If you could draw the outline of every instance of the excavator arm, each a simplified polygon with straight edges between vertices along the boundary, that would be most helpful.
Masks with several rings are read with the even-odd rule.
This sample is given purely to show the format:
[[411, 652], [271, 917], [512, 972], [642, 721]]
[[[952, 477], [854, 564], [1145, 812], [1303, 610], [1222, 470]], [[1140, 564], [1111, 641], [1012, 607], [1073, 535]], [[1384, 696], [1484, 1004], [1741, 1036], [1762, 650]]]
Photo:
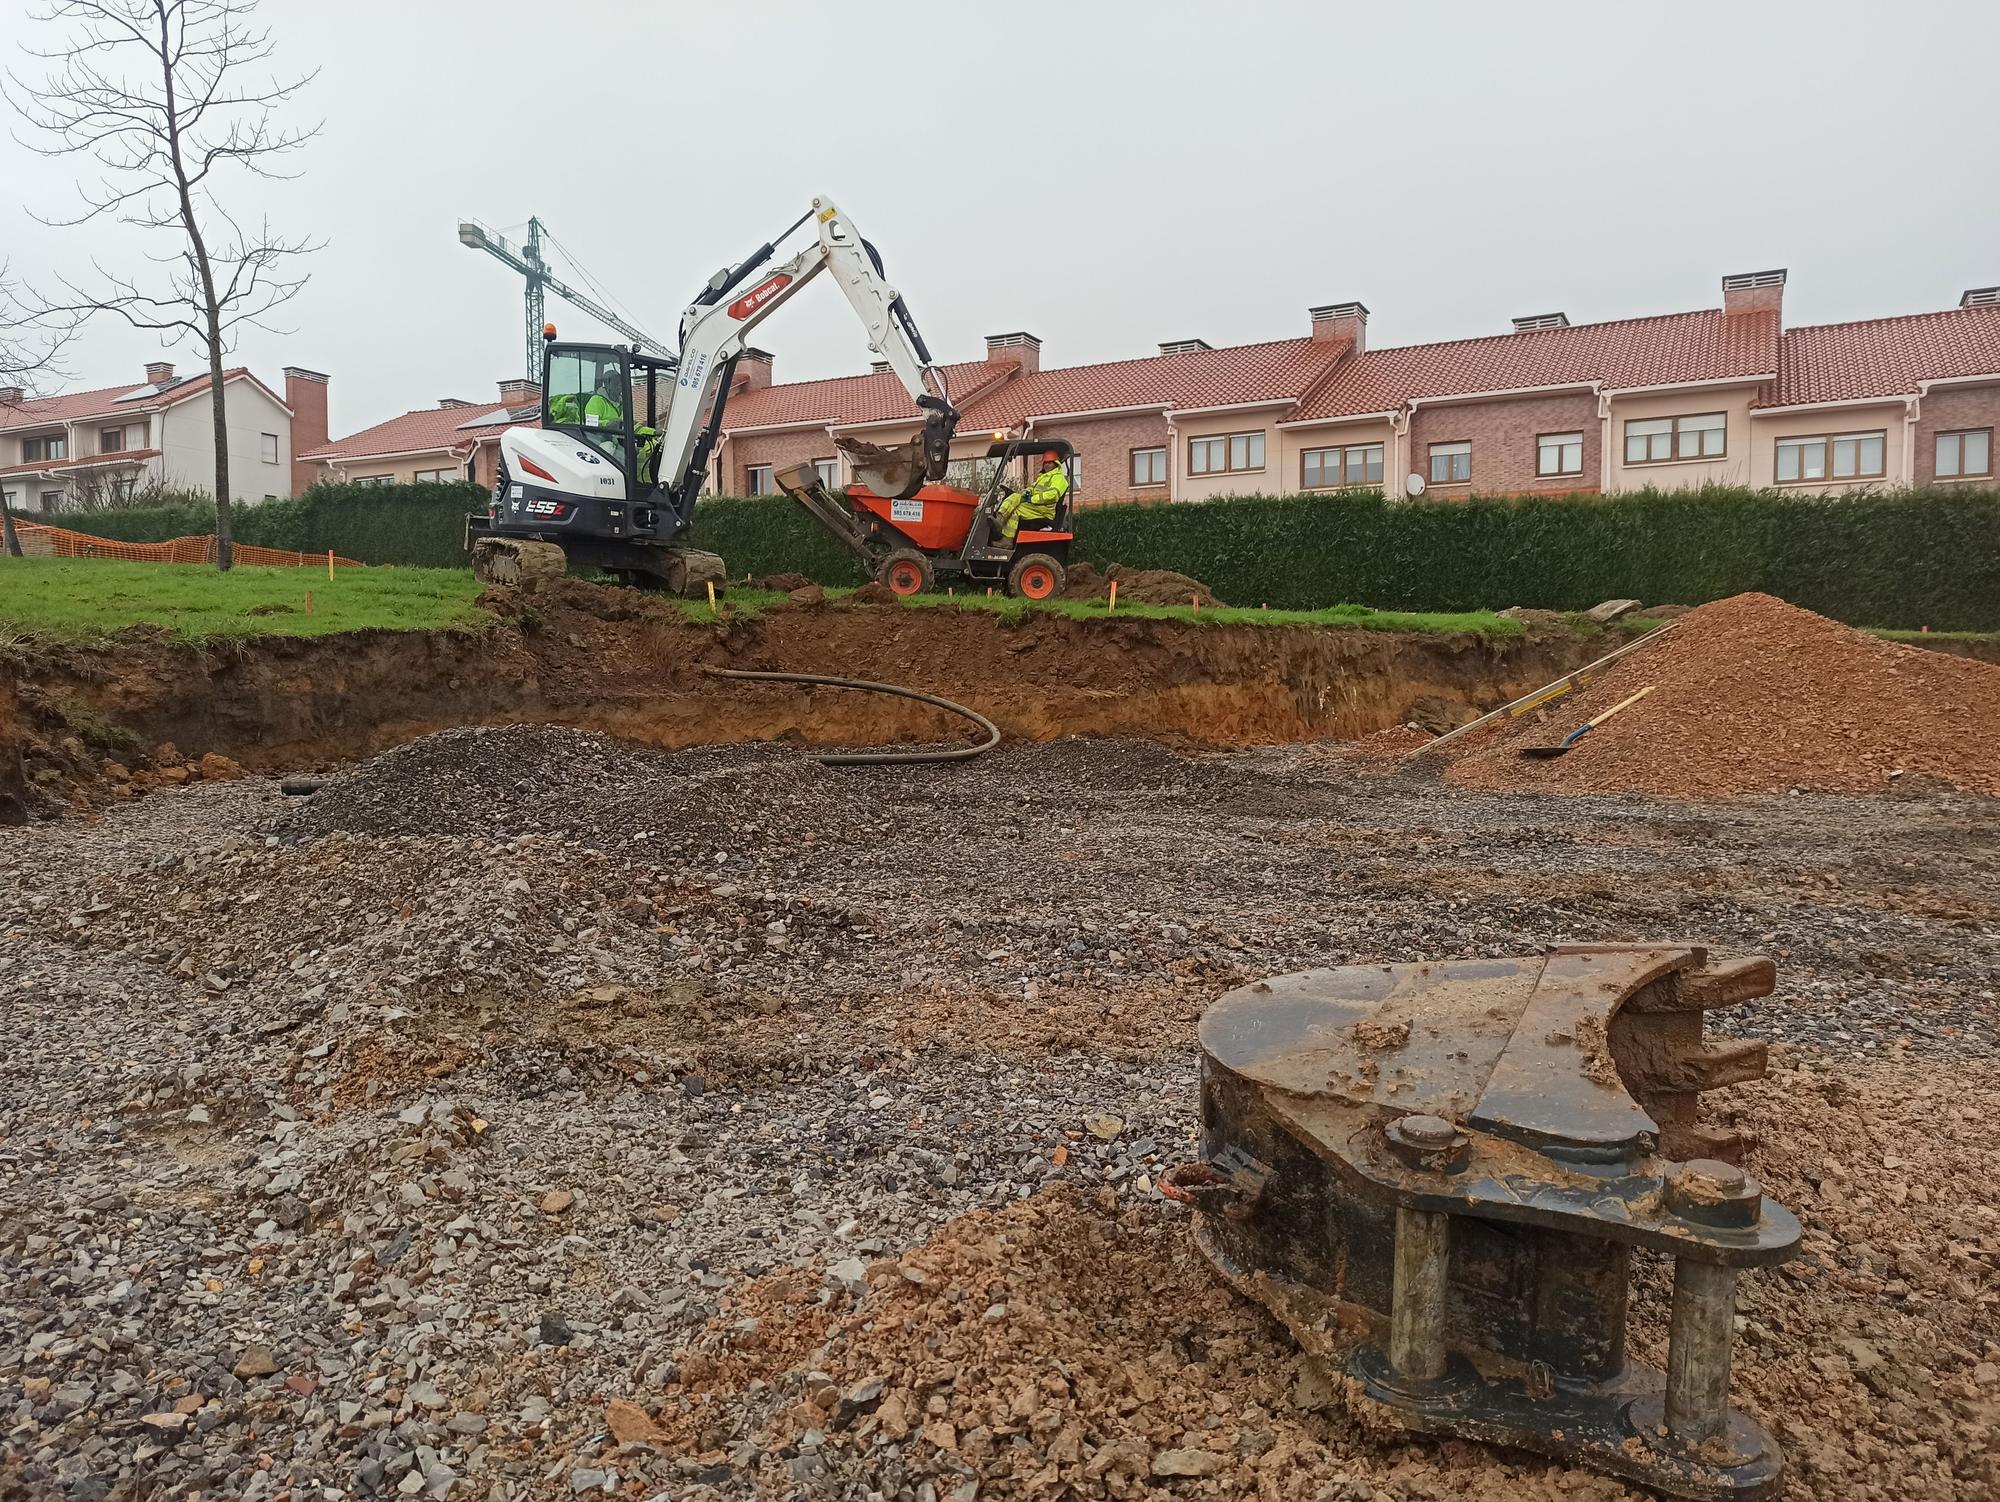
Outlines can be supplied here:
[[[736, 266], [718, 273], [682, 316], [679, 363], [671, 400], [661, 422], [657, 473], [683, 515], [691, 508], [722, 422], [730, 377], [753, 329], [822, 273], [831, 274], [864, 326], [870, 351], [886, 361], [922, 413], [923, 430], [911, 443], [884, 447], [853, 441], [841, 442], [860, 483], [886, 496], [910, 496], [927, 481], [942, 479], [949, 461], [949, 447], [959, 419], [942, 375], [895, 288], [884, 277], [879, 256], [828, 198], [815, 198], [810, 212]], [[783, 261], [773, 262], [779, 244], [810, 218], [816, 225], [816, 240]]]

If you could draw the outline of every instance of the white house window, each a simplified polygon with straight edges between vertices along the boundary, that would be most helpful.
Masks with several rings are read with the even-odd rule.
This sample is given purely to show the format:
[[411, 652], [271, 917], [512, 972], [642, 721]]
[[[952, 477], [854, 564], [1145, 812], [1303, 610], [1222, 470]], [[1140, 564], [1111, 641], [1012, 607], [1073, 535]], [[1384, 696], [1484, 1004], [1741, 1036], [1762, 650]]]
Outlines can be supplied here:
[[839, 483], [839, 461], [833, 457], [813, 460], [820, 484], [831, 490], [838, 489]]
[[363, 486], [384, 486], [396, 483], [396, 478], [394, 474], [373, 474], [353, 477], [350, 483]]
[[1537, 476], [1542, 477], [1572, 476], [1581, 474], [1583, 469], [1583, 436], [1581, 432], [1539, 434], [1537, 456]]
[[105, 454], [115, 453], [124, 450], [126, 434], [122, 427], [109, 427], [101, 430], [99, 436], [99, 452]]
[[1167, 463], [1167, 450], [1163, 447], [1131, 449], [1131, 476], [1130, 483], [1132, 487], [1159, 486], [1168, 484]]
[[1345, 488], [1381, 484], [1383, 471], [1384, 446], [1379, 443], [1303, 450], [1301, 454], [1301, 484], [1304, 489]]
[[275, 464], [279, 462], [279, 443], [277, 434], [263, 433], [260, 438], [262, 460], [266, 463]]
[[752, 496], [763, 496], [775, 493], [772, 465], [750, 465], [746, 472], [748, 494]]
[[1885, 475], [1885, 431], [1778, 439], [1775, 448], [1775, 481], [1779, 484], [1878, 478]]
[[1991, 455], [1992, 428], [1939, 432], [1935, 440], [1935, 475], [1941, 479], [1991, 475], [1993, 471]]
[[1189, 474], [1200, 475], [1262, 470], [1265, 463], [1265, 434], [1261, 431], [1189, 439]]
[[40, 437], [25, 439], [23, 443], [23, 462], [41, 462], [67, 459], [67, 440], [65, 435], [47, 435]]
[[60, 509], [66, 493], [60, 489], [44, 491], [40, 495], [40, 508], [45, 513], [54, 512]]
[[1638, 464], [1724, 457], [1726, 453], [1726, 413], [1708, 413], [1669, 418], [1627, 420], [1625, 427], [1625, 459], [1628, 464]]
[[1469, 440], [1442, 443], [1433, 443], [1429, 446], [1430, 470], [1430, 484], [1469, 483], [1471, 476], [1472, 446]]
[[435, 469], [414, 471], [413, 480], [418, 483], [434, 482], [439, 483], [449, 483], [459, 478], [459, 472], [452, 468]]

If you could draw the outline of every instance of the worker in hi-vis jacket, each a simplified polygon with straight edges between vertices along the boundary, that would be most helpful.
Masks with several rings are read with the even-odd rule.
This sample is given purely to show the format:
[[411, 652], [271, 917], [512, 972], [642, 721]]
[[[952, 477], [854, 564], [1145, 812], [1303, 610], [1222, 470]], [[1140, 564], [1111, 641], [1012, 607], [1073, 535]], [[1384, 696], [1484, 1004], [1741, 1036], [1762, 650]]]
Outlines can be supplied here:
[[1003, 539], [1012, 543], [1021, 524], [1046, 522], [1055, 519], [1060, 503], [1069, 490], [1069, 483], [1057, 452], [1050, 449], [1042, 454], [1040, 472], [1027, 490], [1011, 494], [1002, 503], [999, 513]]

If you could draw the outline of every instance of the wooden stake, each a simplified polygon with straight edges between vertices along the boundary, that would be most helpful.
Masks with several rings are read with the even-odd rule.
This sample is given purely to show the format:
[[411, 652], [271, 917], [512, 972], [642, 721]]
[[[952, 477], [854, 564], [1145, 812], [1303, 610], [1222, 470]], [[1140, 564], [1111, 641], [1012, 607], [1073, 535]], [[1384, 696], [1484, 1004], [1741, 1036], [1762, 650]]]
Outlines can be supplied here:
[[1198, 594], [1191, 596], [1191, 602], [1193, 614], [1198, 617], [1200, 608], [1200, 602]]
[[329, 582], [332, 582], [334, 578], [334, 550], [330, 547], [327, 552], [327, 567]]
[[313, 613], [313, 598], [312, 591], [308, 590], [305, 594], [305, 613], [309, 615]]
[[716, 600], [715, 587], [713, 579], [705, 580], [709, 608], [712, 616], [716, 613]]
[[1110, 581], [1107, 608], [1107, 613], [1115, 612], [1118, 590], [1118, 581], [1114, 579]]

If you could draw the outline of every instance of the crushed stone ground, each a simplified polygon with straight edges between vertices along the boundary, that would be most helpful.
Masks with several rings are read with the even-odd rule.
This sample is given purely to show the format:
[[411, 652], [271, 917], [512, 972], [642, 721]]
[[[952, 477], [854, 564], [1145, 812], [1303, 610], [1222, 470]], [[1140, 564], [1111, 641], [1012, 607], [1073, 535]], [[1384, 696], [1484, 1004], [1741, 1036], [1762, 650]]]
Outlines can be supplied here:
[[[2000, 667], [1885, 641], [1766, 595], [1746, 594], [1692, 609], [1662, 640], [1628, 655], [1589, 686], [1518, 722], [1473, 734], [1445, 773], [1454, 784], [1481, 788], [1632, 792], [1703, 798], [1788, 791], [1883, 792], [1905, 779], [1932, 778], [1966, 791], [2000, 797]], [[1522, 746], [1549, 744], [1644, 688], [1648, 695], [1584, 737], [1570, 753], [1553, 760], [1522, 759]]]
[[[520, 728], [441, 734], [363, 764], [300, 802], [261, 778], [160, 791], [102, 819], [0, 831], [0, 1451], [0, 1497], [951, 1497], [1184, 1495], [1425, 1499], [1637, 1497], [1622, 1486], [1515, 1453], [1380, 1434], [1347, 1414], [1273, 1321], [1209, 1280], [1156, 1176], [1194, 1152], [1198, 1097], [1193, 1021], [1229, 985], [1310, 965], [1519, 953], [1562, 939], [1689, 939], [1778, 959], [1779, 994], [1716, 1015], [1717, 1028], [1775, 1040], [1772, 1077], [1707, 1097], [1714, 1118], [1748, 1133], [1751, 1165], [1806, 1226], [1801, 1257], [1743, 1285], [1736, 1396], [1788, 1446], [1791, 1498], [1960, 1498], [1994, 1494], [2000, 1369], [2000, 1214], [1993, 1205], [2000, 927], [1993, 803], [1946, 792], [1696, 801], [1469, 790], [1396, 775], [1368, 755], [1312, 745], [1199, 757], [1123, 740], [1011, 747], [966, 767], [836, 772], [782, 748], [665, 754], [582, 732]], [[1642, 1259], [1631, 1320], [1636, 1353], [1662, 1359], [1666, 1270]]]

